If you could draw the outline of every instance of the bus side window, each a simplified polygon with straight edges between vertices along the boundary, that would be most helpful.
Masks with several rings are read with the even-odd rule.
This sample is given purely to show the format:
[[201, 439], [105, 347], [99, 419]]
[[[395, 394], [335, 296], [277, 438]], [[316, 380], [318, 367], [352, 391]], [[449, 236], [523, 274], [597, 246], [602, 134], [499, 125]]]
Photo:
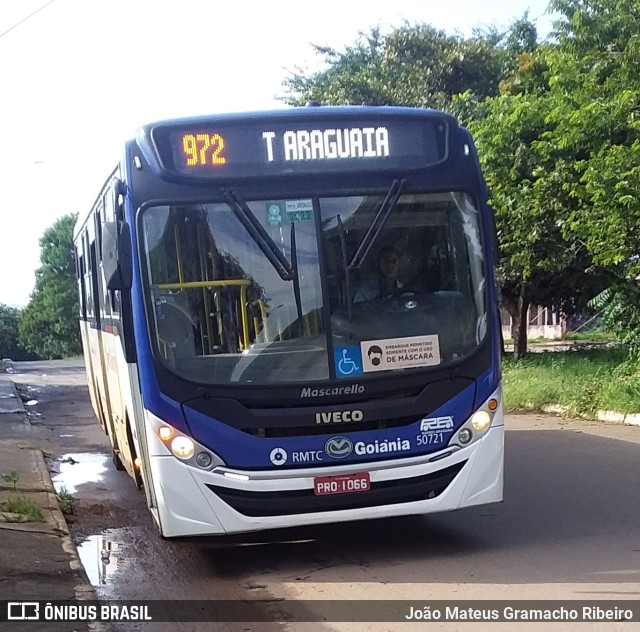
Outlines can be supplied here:
[[90, 253], [88, 236], [87, 232], [85, 232], [82, 239], [83, 243], [84, 257], [85, 264], [84, 269], [84, 284], [85, 294], [86, 316], [89, 318], [93, 318], [95, 314], [94, 312], [93, 293], [93, 287], [91, 275], [91, 268], [92, 266]]
[[[87, 316], [86, 294], [85, 287], [85, 257], [83, 253], [79, 253], [76, 248], [77, 264], [78, 290], [79, 290], [79, 314], [82, 319], [85, 320]], [[82, 249], [82, 241], [81, 239], [79, 246]]]

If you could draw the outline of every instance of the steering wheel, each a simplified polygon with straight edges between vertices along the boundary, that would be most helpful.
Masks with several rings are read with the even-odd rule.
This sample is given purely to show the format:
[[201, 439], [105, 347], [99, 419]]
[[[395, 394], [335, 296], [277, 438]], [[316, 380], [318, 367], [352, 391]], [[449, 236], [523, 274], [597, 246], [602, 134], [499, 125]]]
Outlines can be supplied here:
[[380, 295], [379, 298], [385, 299], [392, 298], [396, 298], [405, 295], [408, 297], [410, 296], [414, 296], [418, 293], [416, 291], [408, 288], [396, 288], [398, 289], [391, 290]]

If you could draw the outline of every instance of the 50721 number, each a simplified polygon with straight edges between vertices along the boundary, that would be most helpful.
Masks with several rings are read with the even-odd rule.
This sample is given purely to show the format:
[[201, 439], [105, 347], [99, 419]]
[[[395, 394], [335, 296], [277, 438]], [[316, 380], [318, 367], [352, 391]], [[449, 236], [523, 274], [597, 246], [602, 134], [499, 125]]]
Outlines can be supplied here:
[[444, 441], [444, 433], [440, 432], [431, 432], [433, 433], [418, 435], [416, 436], [417, 445], [429, 445], [442, 442]]

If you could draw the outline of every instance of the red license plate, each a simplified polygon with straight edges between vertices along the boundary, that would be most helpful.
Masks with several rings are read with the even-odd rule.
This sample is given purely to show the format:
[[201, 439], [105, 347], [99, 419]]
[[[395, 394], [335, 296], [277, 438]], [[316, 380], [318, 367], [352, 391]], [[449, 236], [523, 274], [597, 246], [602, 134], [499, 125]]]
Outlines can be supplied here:
[[314, 491], [315, 495], [323, 495], [362, 492], [370, 490], [370, 476], [368, 472], [363, 473], [357, 473], [345, 475], [341, 475], [318, 477], [314, 477]]

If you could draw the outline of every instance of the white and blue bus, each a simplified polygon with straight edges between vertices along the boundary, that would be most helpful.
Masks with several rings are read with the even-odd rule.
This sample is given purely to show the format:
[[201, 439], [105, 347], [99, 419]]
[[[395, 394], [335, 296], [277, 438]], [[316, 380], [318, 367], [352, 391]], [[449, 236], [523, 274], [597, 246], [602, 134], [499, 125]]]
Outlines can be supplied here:
[[105, 184], [91, 211], [79, 220], [74, 233], [86, 367], [93, 407], [113, 447], [114, 462], [144, 488], [148, 504], [163, 537], [234, 533], [302, 525], [447, 511], [502, 500], [504, 432], [496, 293], [493, 274], [493, 224], [471, 134], [446, 113], [413, 108], [321, 106], [163, 121], [142, 127]]

